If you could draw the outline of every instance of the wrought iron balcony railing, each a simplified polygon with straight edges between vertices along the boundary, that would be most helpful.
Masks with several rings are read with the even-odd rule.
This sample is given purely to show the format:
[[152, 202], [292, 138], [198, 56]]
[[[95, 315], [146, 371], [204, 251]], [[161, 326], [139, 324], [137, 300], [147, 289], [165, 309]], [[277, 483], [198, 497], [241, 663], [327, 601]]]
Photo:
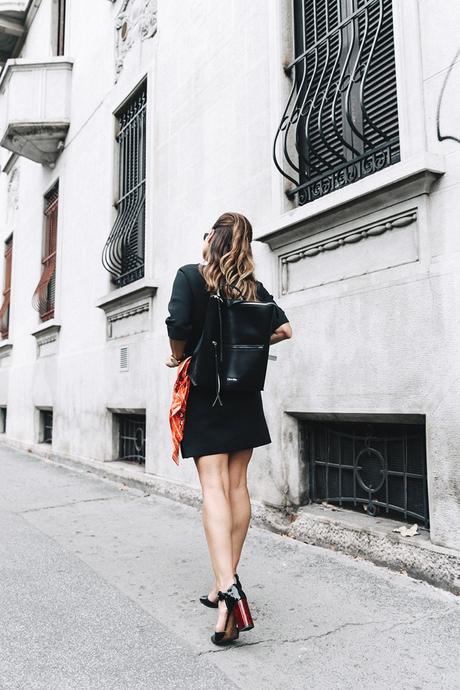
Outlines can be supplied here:
[[295, 34], [295, 59], [286, 69], [293, 83], [275, 138], [273, 151], [276, 168], [294, 185], [286, 192], [290, 198], [297, 196], [299, 204], [305, 204], [396, 162], [400, 157], [392, 10], [392, 0], [294, 0]]

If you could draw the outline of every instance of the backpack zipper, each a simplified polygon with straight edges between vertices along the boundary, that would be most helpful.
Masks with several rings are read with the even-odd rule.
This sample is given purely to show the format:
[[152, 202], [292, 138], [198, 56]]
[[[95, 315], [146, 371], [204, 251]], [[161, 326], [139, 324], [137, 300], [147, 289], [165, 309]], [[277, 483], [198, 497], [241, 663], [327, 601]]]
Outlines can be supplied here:
[[233, 345], [226, 345], [225, 347], [232, 349], [263, 349], [265, 346], [262, 344], [235, 344]]

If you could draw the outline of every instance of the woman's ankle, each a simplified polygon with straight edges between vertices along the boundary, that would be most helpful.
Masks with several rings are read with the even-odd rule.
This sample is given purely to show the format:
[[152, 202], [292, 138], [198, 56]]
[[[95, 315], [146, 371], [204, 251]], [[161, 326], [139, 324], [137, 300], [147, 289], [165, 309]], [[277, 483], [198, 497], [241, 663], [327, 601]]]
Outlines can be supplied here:
[[223, 591], [223, 592], [230, 588], [231, 586], [235, 584], [235, 579], [233, 575], [229, 578], [224, 578], [220, 580], [220, 584], [218, 588], [218, 590]]

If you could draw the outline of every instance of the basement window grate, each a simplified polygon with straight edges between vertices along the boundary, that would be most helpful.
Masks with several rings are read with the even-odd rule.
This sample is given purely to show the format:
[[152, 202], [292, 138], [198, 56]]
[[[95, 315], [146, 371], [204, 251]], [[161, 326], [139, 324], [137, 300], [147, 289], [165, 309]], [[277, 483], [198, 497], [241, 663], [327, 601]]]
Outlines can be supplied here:
[[140, 464], [145, 464], [146, 419], [145, 414], [118, 414], [119, 430], [119, 447], [118, 460], [138, 462]]
[[53, 428], [53, 410], [40, 410], [40, 429], [41, 443], [45, 443], [52, 444]]
[[370, 516], [385, 516], [409, 522], [417, 522], [429, 528], [427, 485], [425, 426], [421, 424], [412, 424], [309, 421], [304, 424], [304, 436], [309, 475], [310, 497], [313, 502], [324, 501], [361, 512], [365, 511]]

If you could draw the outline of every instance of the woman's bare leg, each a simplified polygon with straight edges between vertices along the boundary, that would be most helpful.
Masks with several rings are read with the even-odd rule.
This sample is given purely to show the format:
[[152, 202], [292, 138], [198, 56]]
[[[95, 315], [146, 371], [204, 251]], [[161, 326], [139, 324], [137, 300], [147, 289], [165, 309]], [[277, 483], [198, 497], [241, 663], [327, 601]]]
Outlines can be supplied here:
[[[203, 494], [202, 516], [205, 533], [216, 583], [219, 590], [226, 591], [234, 582], [233, 571], [232, 540], [232, 513], [230, 499], [229, 453], [218, 454], [196, 457], [195, 462], [198, 472]], [[224, 630], [226, 611], [225, 601], [219, 601], [219, 615], [216, 630]]]
[[[233, 573], [237, 572], [238, 565], [242, 550], [249, 526], [251, 517], [251, 509], [250, 498], [247, 486], [247, 471], [248, 465], [253, 453], [253, 449], [248, 449], [231, 452], [229, 453], [228, 468], [229, 490], [229, 497], [232, 515], [232, 557]], [[208, 597], [211, 601], [215, 601], [217, 597], [217, 586], [215, 582], [214, 589], [209, 592]]]
[[248, 531], [251, 518], [251, 506], [249, 493], [247, 485], [247, 471], [248, 465], [253, 453], [252, 449], [231, 452], [229, 456], [229, 490], [230, 502], [232, 510], [232, 541], [233, 573], [237, 572], [239, 561], [246, 536]]

